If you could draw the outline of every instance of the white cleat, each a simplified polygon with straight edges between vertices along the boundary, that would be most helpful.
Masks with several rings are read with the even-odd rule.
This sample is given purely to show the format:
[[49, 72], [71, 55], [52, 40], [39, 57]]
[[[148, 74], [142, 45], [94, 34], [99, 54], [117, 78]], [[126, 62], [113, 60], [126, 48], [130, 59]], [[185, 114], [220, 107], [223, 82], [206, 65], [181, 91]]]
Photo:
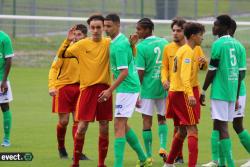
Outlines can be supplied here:
[[202, 167], [218, 167], [218, 162], [214, 161], [212, 161], [206, 164], [203, 164]]
[[165, 163], [163, 167], [177, 167], [173, 164], [171, 164]]
[[247, 160], [249, 161], [244, 164], [239, 167], [250, 167], [250, 160]]

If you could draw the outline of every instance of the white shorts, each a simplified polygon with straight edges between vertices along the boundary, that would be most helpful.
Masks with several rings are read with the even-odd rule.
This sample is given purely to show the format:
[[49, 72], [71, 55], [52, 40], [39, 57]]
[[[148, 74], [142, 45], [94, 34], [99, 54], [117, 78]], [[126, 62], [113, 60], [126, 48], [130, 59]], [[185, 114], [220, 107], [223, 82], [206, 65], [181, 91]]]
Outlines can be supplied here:
[[136, 108], [136, 112], [137, 111], [141, 113], [146, 115], [153, 116], [154, 110], [154, 106], [156, 107], [156, 111], [158, 115], [165, 116], [166, 108], [166, 100], [165, 98], [163, 99], [141, 99], [141, 106], [140, 108]]
[[125, 117], [130, 118], [132, 115], [134, 111], [135, 107], [139, 94], [140, 93], [117, 93], [116, 96], [115, 113], [115, 117]]
[[7, 93], [3, 94], [0, 89], [0, 103], [8, 103], [13, 100], [13, 98], [11, 88], [10, 83], [11, 82], [7, 81], [8, 90]]
[[239, 101], [239, 110], [235, 111], [234, 114], [234, 118], [243, 117], [244, 117], [245, 108], [246, 100], [246, 96], [239, 96], [238, 103]]
[[211, 99], [211, 116], [213, 120], [216, 119], [222, 121], [228, 121], [232, 122], [234, 117], [235, 106], [235, 102], [230, 102], [226, 101], [218, 100]]

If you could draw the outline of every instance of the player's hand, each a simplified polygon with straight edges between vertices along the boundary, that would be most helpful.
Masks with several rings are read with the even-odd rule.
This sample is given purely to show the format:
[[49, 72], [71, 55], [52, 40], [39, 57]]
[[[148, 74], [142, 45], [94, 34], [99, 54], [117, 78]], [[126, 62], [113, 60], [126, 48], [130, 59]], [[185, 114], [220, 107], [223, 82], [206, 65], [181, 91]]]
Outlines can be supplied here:
[[57, 94], [57, 90], [56, 89], [53, 89], [49, 90], [49, 95], [52, 96], [56, 96]]
[[131, 35], [130, 34], [129, 41], [131, 46], [136, 46], [134, 45], [138, 42], [139, 38], [137, 34], [135, 33]]
[[205, 94], [201, 94], [200, 97], [199, 101], [200, 101], [201, 106], [206, 106], [205, 101]]
[[170, 84], [170, 82], [166, 80], [167, 81], [165, 81], [162, 83], [163, 87], [165, 90], [169, 90]]
[[112, 95], [112, 91], [109, 89], [107, 89], [103, 91], [99, 94], [98, 98], [99, 96], [98, 101], [98, 102], [103, 103], [101, 102], [106, 102], [110, 97]]
[[4, 94], [6, 94], [8, 90], [8, 88], [7, 81], [2, 81], [1, 84], [1, 92]]
[[239, 109], [239, 103], [238, 98], [235, 104], [235, 111], [238, 111]]
[[196, 100], [194, 96], [190, 96], [188, 98], [189, 104], [192, 108], [193, 107], [196, 105]]
[[76, 26], [73, 26], [68, 32], [67, 37], [68, 42], [69, 41], [73, 41], [75, 37], [74, 33], [76, 29]]
[[199, 64], [199, 68], [202, 69], [204, 65], [205, 65], [207, 61], [205, 57], [199, 57], [198, 60]]

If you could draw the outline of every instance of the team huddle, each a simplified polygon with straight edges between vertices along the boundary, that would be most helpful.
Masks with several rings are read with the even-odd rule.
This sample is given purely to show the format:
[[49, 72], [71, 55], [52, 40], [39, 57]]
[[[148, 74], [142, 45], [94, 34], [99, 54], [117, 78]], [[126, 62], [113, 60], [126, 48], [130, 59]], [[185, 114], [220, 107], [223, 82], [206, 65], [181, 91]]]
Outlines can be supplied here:
[[[227, 122], [233, 122], [233, 126], [244, 148], [250, 153], [250, 135], [243, 127], [243, 121], [246, 98], [246, 90], [244, 80], [246, 68], [246, 52], [244, 46], [233, 37], [237, 26], [234, 20], [229, 15], [221, 15], [216, 18], [213, 28], [213, 35], [218, 36], [217, 40], [213, 43], [211, 51], [211, 58], [209, 63], [201, 47], [205, 28], [202, 24], [194, 22], [187, 22], [179, 17], [173, 20], [171, 26], [173, 41], [170, 43], [164, 39], [153, 35], [154, 23], [148, 18], [140, 19], [136, 24], [136, 33], [127, 38], [120, 30], [120, 17], [116, 14], [110, 14], [105, 17], [98, 14], [90, 16], [87, 22], [91, 36], [87, 38], [87, 27], [80, 24], [73, 27], [69, 30], [67, 37], [60, 46], [49, 73], [49, 93], [53, 98], [52, 112], [58, 113], [59, 117], [57, 128], [58, 151], [61, 158], [67, 158], [68, 156], [65, 146], [65, 136], [70, 114], [73, 113], [74, 121], [72, 127], [72, 135], [74, 140], [73, 163], [70, 167], [79, 167], [79, 161], [89, 159], [83, 152], [84, 142], [89, 123], [97, 120], [99, 124], [98, 167], [106, 167], [105, 162], [109, 144], [109, 122], [113, 120], [114, 114], [114, 129], [115, 133], [114, 146], [114, 167], [123, 167], [125, 145], [126, 141], [139, 158], [136, 167], [153, 167], [152, 150], [152, 119], [155, 110], [157, 112], [158, 128], [158, 134], [160, 146], [158, 152], [163, 161], [163, 167], [173, 167], [175, 163], [184, 163], [182, 152], [183, 142], [187, 136], [188, 146], [188, 166], [193, 167], [197, 166], [198, 152], [198, 128], [201, 106], [205, 105], [206, 91], [211, 83], [211, 116], [214, 123], [211, 138], [212, 161], [202, 166], [208, 167], [221, 166], [235, 167]], [[141, 113], [143, 122], [142, 133], [145, 151], [132, 127], [128, 123], [128, 119], [132, 117], [134, 111]], [[175, 127], [171, 147], [167, 152], [168, 128], [166, 122], [166, 118], [173, 119]], [[208, 70], [203, 86], [200, 88], [198, 74], [200, 70]], [[113, 99], [112, 95], [115, 90], [114, 111], [113, 115]], [[102, 36], [104, 31], [108, 37]]]

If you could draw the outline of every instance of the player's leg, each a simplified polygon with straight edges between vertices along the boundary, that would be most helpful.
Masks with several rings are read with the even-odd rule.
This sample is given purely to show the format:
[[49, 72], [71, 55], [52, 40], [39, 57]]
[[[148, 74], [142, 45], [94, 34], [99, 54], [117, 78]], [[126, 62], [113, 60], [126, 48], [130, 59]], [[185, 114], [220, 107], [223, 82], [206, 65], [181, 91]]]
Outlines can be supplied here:
[[12, 114], [9, 108], [9, 103], [2, 103], [0, 104], [3, 115], [3, 120], [4, 136], [3, 141], [1, 145], [2, 146], [6, 147], [10, 146], [10, 134], [12, 123]]
[[68, 158], [68, 155], [65, 148], [65, 138], [67, 127], [69, 120], [69, 113], [58, 113], [58, 120], [59, 118], [57, 125], [57, 135], [58, 149], [60, 158]]
[[142, 114], [143, 126], [143, 130], [142, 134], [145, 148], [146, 149], [146, 153], [148, 158], [152, 158], [152, 133], [151, 129], [152, 125], [152, 119], [154, 107], [154, 100], [152, 99], [141, 99], [140, 103], [140, 107], [135, 110]]
[[188, 167], [195, 167], [197, 163], [198, 155], [198, 130], [196, 125], [189, 125], [191, 126], [187, 126], [188, 145], [189, 155]]
[[158, 134], [160, 142], [160, 144], [159, 155], [164, 159], [166, 159], [167, 154], [166, 150], [167, 142], [168, 128], [166, 122], [165, 114], [166, 110], [166, 99], [156, 99], [155, 101], [155, 105], [157, 109], [158, 128]]
[[249, 154], [250, 152], [250, 136], [249, 132], [245, 129], [244, 130], [243, 124], [244, 112], [245, 110], [246, 96], [239, 96], [239, 101], [238, 99], [239, 105], [239, 109], [234, 114], [233, 127], [239, 138], [241, 143], [247, 151]]
[[104, 121], [99, 121], [99, 145], [98, 143], [99, 151], [99, 156], [98, 167], [105, 167], [104, 163], [107, 155], [109, 143], [109, 121], [102, 120]]
[[74, 141], [73, 162], [72, 167], [79, 167], [79, 164], [80, 156], [83, 150], [83, 144], [85, 139], [85, 135], [87, 131], [89, 122], [85, 121], [81, 121], [81, 119], [78, 124], [78, 128], [76, 133], [75, 136]]
[[[183, 144], [182, 142], [180, 152], [178, 154], [175, 160], [175, 164], [183, 164], [184, 163], [183, 152]], [[174, 127], [174, 131], [173, 138], [177, 132], [179, 127], [177, 126]], [[187, 133], [186, 134], [187, 136]], [[184, 140], [183, 141], [184, 143]]]

